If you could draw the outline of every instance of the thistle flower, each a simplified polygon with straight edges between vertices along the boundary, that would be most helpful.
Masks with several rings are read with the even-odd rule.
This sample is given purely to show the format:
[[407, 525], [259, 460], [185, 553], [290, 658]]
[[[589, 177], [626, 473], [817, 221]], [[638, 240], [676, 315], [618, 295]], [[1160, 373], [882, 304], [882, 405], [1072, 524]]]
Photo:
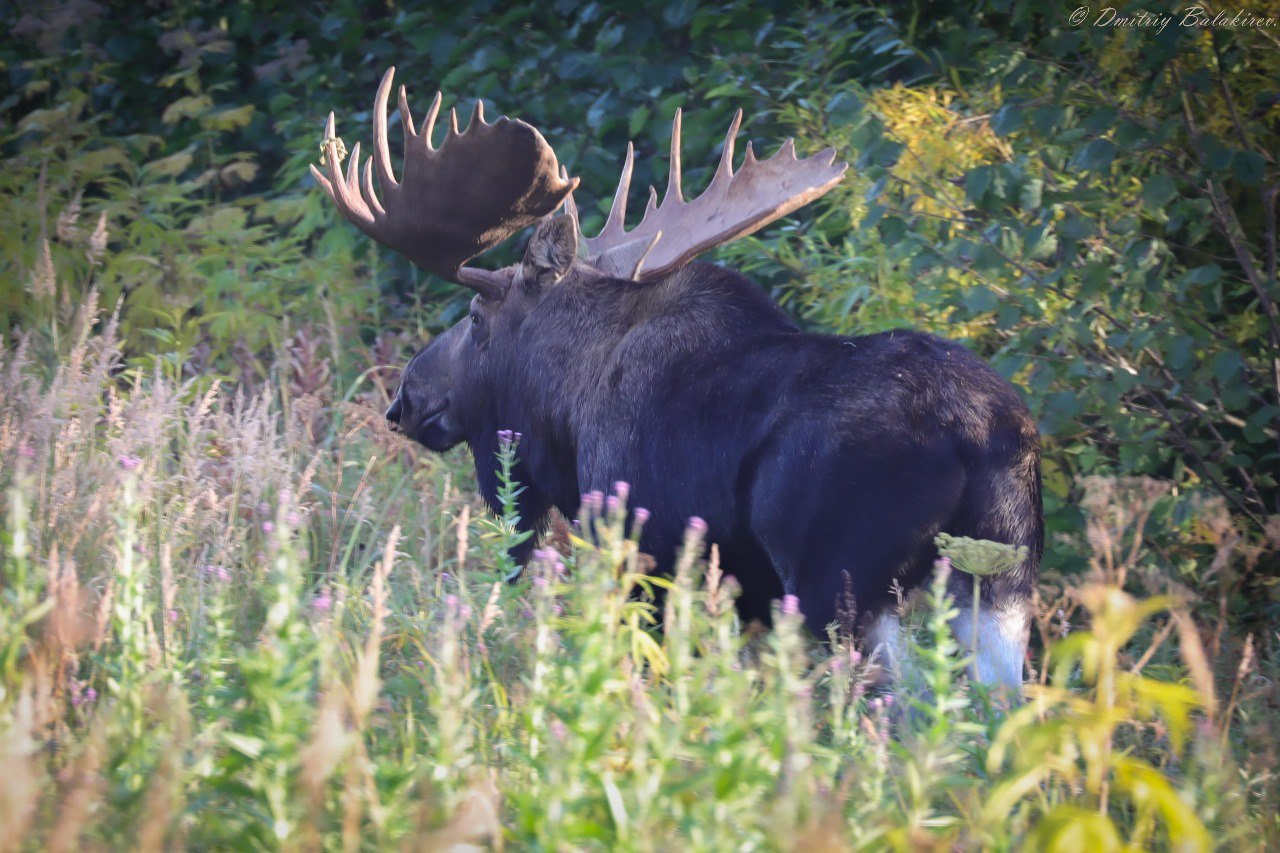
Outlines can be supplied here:
[[313, 608], [319, 612], [326, 612], [332, 607], [332, 598], [329, 590], [326, 586], [313, 601]]

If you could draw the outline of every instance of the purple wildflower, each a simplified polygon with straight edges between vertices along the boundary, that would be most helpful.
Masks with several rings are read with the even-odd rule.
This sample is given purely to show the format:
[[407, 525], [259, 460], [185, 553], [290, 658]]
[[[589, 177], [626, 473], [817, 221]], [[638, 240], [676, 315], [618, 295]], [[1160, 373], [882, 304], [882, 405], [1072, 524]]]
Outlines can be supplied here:
[[643, 507], [639, 507], [634, 510], [635, 522], [639, 525], [643, 525], [650, 517], [650, 511]]
[[219, 566], [215, 569], [217, 580], [224, 582], [230, 580], [230, 572], [225, 567]]
[[274, 530], [274, 523], [268, 520], [262, 522], [261, 527], [264, 533], [271, 534]]
[[18, 451], [19, 456], [29, 459], [34, 459], [36, 455], [35, 449], [26, 443], [19, 446]]
[[626, 501], [629, 496], [630, 487], [628, 482], [624, 481], [617, 481], [614, 485], [614, 491], [618, 498], [623, 501]]
[[567, 728], [563, 722], [555, 717], [550, 724], [550, 729], [553, 736], [558, 740], [562, 741], [566, 738], [568, 733]]
[[179, 615], [177, 610], [171, 609], [167, 613], [168, 622], [175, 623], [178, 621]]
[[700, 536], [706, 533], [708, 528], [706, 522], [701, 517], [695, 516], [689, 519], [687, 525], [687, 530], [695, 535]]
[[799, 601], [797, 596], [789, 594], [783, 596], [781, 603], [781, 613], [788, 615], [797, 615], [800, 611]]
[[612, 514], [617, 512], [621, 504], [621, 503], [618, 497], [614, 495], [609, 495], [605, 500], [605, 506], [608, 513]]
[[538, 576], [533, 579], [534, 585], [540, 588], [545, 588], [550, 584], [547, 578], [542, 576]]
[[319, 612], [326, 612], [332, 607], [332, 598], [327, 586], [316, 597], [313, 602], [314, 609]]
[[118, 457], [118, 462], [121, 468], [126, 471], [133, 471], [140, 467], [141, 463], [141, 459], [135, 456], [123, 454]]

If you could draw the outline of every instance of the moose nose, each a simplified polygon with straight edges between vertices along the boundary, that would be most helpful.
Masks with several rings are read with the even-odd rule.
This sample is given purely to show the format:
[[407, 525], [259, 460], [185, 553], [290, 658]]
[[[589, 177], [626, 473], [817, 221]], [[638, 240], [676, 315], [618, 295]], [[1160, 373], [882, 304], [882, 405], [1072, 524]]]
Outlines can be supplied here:
[[402, 408], [400, 399], [398, 395], [386, 412], [385, 415], [389, 429], [394, 432], [398, 432], [402, 413]]

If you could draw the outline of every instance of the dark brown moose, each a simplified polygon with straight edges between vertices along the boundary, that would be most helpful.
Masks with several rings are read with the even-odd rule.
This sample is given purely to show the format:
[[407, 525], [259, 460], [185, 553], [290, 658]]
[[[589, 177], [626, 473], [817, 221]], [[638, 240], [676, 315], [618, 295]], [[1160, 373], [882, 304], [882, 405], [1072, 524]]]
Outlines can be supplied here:
[[[977, 672], [986, 682], [1020, 685], [1030, 617], [1030, 599], [1043, 545], [1038, 434], [1015, 388], [959, 344], [906, 329], [853, 338], [804, 333], [755, 285], [734, 271], [692, 260], [702, 252], [745, 235], [825, 194], [847, 170], [830, 149], [799, 159], [789, 139], [772, 159], [758, 160], [748, 145], [742, 166], [732, 168], [741, 112], [729, 128], [718, 167], [705, 193], [687, 202], [681, 195], [679, 110], [673, 124], [669, 183], [660, 204], [653, 189], [640, 225], [627, 231], [625, 214], [634, 154], [630, 145], [607, 223], [595, 238], [581, 236], [571, 180], [538, 130], [506, 116], [488, 124], [479, 103], [464, 131], [451, 110], [443, 143], [431, 142], [443, 98], [437, 94], [420, 129], [414, 125], [403, 86], [398, 95], [405, 143], [401, 178], [393, 173], [386, 129], [393, 68], [378, 88], [373, 115], [373, 155], [362, 164], [357, 144], [342, 175], [333, 117], [328, 118], [323, 164], [312, 173], [349, 222], [426, 270], [475, 291], [467, 318], [433, 340], [410, 360], [387, 418], [391, 427], [437, 452], [468, 442], [483, 496], [495, 505], [498, 431], [519, 431], [520, 522], [529, 530], [543, 530], [552, 507], [573, 518], [585, 494], [629, 482], [631, 505], [649, 509], [640, 544], [661, 569], [671, 566], [689, 518], [702, 517], [724, 565], [742, 584], [741, 617], [768, 619], [772, 599], [794, 594], [809, 628], [821, 636], [850, 590], [870, 641], [895, 654], [894, 584], [908, 590], [925, 580], [937, 555], [933, 541], [939, 531], [1028, 547], [1028, 558], [1015, 569], [987, 580], [974, 633], [969, 580], [952, 577], [959, 614], [952, 626], [962, 646], [978, 636]], [[494, 272], [465, 265], [518, 231], [537, 224], [520, 263]], [[527, 559], [532, 539], [512, 556]]]

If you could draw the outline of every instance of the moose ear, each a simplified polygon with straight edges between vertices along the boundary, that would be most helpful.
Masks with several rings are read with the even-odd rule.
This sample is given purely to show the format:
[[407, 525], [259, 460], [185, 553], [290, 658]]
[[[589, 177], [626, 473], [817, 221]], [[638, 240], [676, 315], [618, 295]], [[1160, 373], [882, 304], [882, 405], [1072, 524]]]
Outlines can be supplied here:
[[554, 285], [567, 274], [577, 253], [578, 243], [578, 231], [576, 223], [572, 217], [567, 215], [558, 215], [540, 223], [529, 242], [522, 262], [525, 286], [539, 288]]

